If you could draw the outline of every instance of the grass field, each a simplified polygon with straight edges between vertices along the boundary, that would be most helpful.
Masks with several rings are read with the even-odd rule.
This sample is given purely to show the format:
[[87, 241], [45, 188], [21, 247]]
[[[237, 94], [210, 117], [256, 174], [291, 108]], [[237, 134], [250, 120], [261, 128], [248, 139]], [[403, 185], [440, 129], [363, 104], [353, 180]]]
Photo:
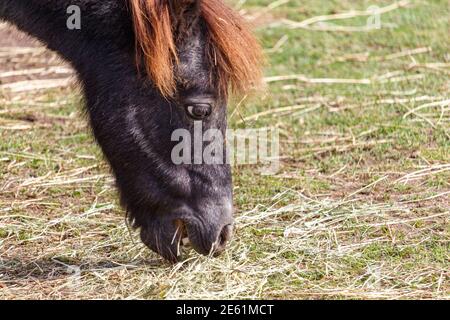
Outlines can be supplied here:
[[[0, 298], [168, 298], [201, 298], [374, 299], [449, 298], [450, 211], [450, 96], [449, 5], [447, 0], [376, 1], [298, 0], [250, 0], [233, 2], [253, 23], [266, 51], [268, 62], [266, 69], [267, 93], [230, 107], [230, 128], [278, 127], [281, 133], [281, 169], [276, 175], [263, 176], [253, 166], [234, 167], [236, 234], [230, 248], [218, 259], [209, 259], [190, 252], [185, 261], [176, 265], [167, 264], [142, 245], [137, 234], [127, 228], [108, 167], [93, 140], [82, 114], [82, 101], [78, 91], [65, 80], [71, 74], [53, 55], [36, 47], [0, 48]], [[368, 9], [373, 4], [381, 8], [381, 29], [373, 28]], [[54, 66], [50, 71], [37, 71], [35, 76], [23, 78], [19, 71], [40, 66]]]

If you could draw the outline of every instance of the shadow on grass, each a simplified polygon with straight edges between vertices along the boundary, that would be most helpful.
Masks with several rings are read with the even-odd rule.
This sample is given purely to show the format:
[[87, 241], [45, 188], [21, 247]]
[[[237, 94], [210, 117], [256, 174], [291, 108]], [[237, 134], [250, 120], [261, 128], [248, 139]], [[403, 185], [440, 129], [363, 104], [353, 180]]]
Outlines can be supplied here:
[[70, 259], [70, 261], [66, 258], [43, 258], [36, 260], [26, 260], [19, 258], [14, 258], [10, 259], [0, 259], [0, 283], [7, 283], [11, 284], [19, 282], [28, 281], [31, 279], [40, 280], [55, 280], [89, 272], [102, 272], [124, 270], [143, 269], [158, 269], [170, 266], [170, 264], [162, 259], [140, 259], [133, 261], [110, 261], [106, 260], [96, 261], [90, 261], [86, 259]]

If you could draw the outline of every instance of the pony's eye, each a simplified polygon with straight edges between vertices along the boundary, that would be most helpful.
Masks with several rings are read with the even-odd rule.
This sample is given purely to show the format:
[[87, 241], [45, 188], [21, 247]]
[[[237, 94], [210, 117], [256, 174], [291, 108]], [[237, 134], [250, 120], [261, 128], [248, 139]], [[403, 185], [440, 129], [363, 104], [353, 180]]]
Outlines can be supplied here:
[[212, 110], [212, 106], [209, 104], [190, 104], [186, 106], [186, 111], [189, 116], [190, 117], [196, 120], [201, 120], [206, 118], [211, 115]]

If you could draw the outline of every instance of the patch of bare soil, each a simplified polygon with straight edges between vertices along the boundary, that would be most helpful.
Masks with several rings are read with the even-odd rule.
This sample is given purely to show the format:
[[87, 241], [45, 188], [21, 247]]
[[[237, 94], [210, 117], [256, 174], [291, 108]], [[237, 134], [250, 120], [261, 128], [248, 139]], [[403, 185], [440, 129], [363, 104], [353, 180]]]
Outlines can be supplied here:
[[[37, 40], [20, 31], [16, 28], [7, 24], [0, 24], [0, 89], [6, 92], [10, 91], [17, 92], [31, 92], [49, 87], [52, 87], [52, 80], [66, 78], [73, 73], [69, 66], [55, 53], [48, 50]], [[28, 82], [26, 81], [41, 80], [40, 82]]]
[[39, 47], [40, 43], [36, 40], [17, 30], [16, 28], [4, 23], [5, 24], [0, 24], [0, 47]]

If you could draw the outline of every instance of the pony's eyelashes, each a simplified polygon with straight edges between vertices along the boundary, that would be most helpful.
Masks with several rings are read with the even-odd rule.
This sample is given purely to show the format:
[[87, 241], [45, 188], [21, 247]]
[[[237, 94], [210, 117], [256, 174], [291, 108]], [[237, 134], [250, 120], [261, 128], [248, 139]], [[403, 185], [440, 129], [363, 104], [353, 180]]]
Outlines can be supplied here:
[[189, 104], [185, 106], [186, 111], [189, 117], [195, 120], [201, 120], [205, 119], [210, 116], [212, 112], [212, 108], [211, 104], [207, 103], [198, 103], [196, 104]]

